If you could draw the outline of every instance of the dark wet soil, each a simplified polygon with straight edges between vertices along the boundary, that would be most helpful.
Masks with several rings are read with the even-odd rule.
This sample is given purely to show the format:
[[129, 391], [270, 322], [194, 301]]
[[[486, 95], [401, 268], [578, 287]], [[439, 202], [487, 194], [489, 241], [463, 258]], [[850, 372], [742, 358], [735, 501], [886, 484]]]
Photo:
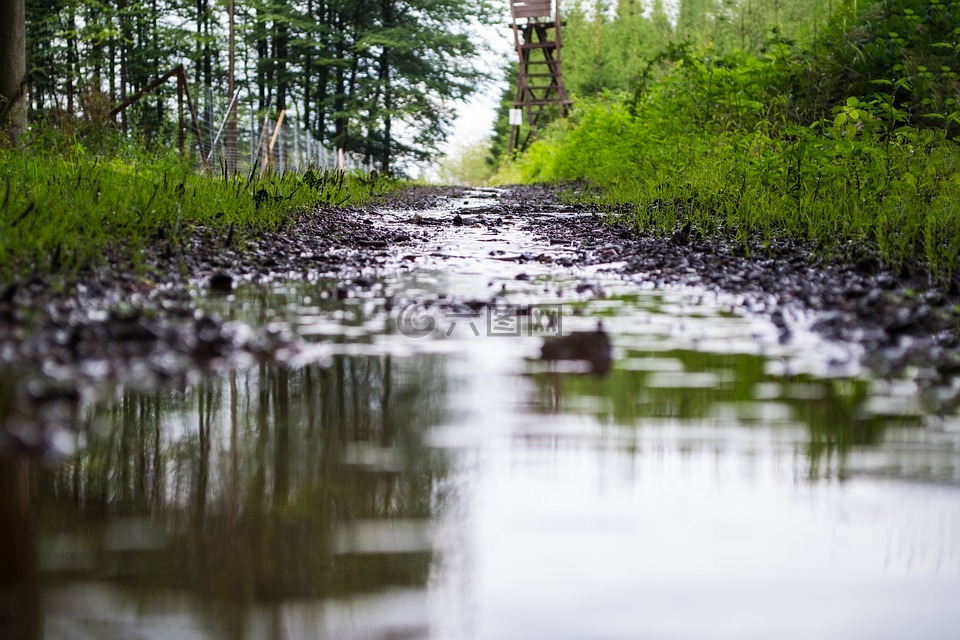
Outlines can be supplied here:
[[[682, 227], [669, 237], [659, 237], [639, 231], [629, 219], [619, 219], [595, 209], [588, 215], [578, 216], [575, 221], [543, 217], [532, 218], [528, 224], [532, 231], [554, 244], [578, 247], [576, 262], [583, 265], [611, 264], [610, 270], [659, 286], [693, 285], [744, 296], [744, 302], [753, 312], [768, 315], [780, 331], [783, 342], [791, 339], [789, 317], [795, 312], [814, 315], [814, 328], [827, 339], [864, 347], [867, 364], [881, 375], [897, 374], [910, 366], [921, 368], [920, 379], [932, 385], [947, 384], [960, 373], [960, 300], [955, 285], [942, 287], [923, 272], [904, 270], [894, 272], [883, 268], [879, 260], [868, 256], [852, 260], [820, 258], [812, 247], [785, 241], [766, 247], [699, 238]], [[532, 188], [524, 195], [528, 207], [535, 207], [537, 202], [548, 202], [554, 191]]]
[[[180, 378], [194, 371], [230, 365], [239, 359], [266, 361], [281, 359], [296, 350], [295, 338], [282, 332], [250, 331], [198, 312], [192, 291], [205, 289], [212, 294], [228, 294], [238, 282], [334, 275], [340, 279], [330, 294], [343, 298], [387, 267], [390, 257], [418, 251], [439, 226], [484, 225], [493, 229], [505, 219], [523, 220], [529, 230], [564, 251], [562, 256], [508, 256], [504, 259], [551, 261], [562, 267], [609, 264], [609, 270], [662, 287], [689, 284], [744, 295], [744, 303], [754, 312], [768, 315], [781, 331], [781, 340], [790, 340], [790, 317], [797, 311], [816, 314], [816, 327], [828, 339], [863, 345], [872, 365], [881, 373], [898, 371], [909, 365], [920, 366], [931, 383], [942, 384], [960, 372], [960, 300], [920, 275], [886, 272], [876, 260], [827, 261], [814, 257], [809, 247], [787, 243], [745, 251], [741, 245], [697, 238], [683, 228], [668, 239], [640, 233], [627, 222], [610, 223], [608, 215], [595, 209], [562, 203], [561, 194], [570, 188], [514, 187], [499, 193], [473, 193], [474, 197], [489, 198], [490, 205], [461, 211], [444, 204], [464, 197], [465, 189], [414, 188], [362, 209], [324, 210], [304, 215], [276, 232], [249, 237], [227, 231], [196, 230], [187, 244], [177, 247], [160, 244], [141, 256], [139, 270], [117, 254], [107, 256], [105, 264], [68, 285], [41, 279], [0, 285], [0, 362], [32, 366], [59, 377], [84, 376], [99, 379], [135, 373], [162, 379]], [[402, 226], [378, 227], [379, 210], [387, 208], [411, 213]]]

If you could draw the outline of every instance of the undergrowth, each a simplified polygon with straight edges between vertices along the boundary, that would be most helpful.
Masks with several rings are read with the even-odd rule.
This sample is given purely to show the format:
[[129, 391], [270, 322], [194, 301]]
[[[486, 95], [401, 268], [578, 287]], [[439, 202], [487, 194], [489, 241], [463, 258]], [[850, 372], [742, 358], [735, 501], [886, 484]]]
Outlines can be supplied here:
[[0, 151], [0, 282], [54, 274], [69, 279], [101, 263], [107, 251], [129, 261], [133, 270], [141, 266], [144, 248], [159, 244], [173, 251], [183, 245], [197, 227], [221, 228], [230, 236], [278, 229], [289, 219], [319, 207], [358, 204], [399, 186], [396, 181], [385, 176], [311, 171], [299, 175], [237, 176], [231, 179], [200, 174], [175, 155], [104, 158], [80, 153], [64, 156], [43, 151], [23, 152]]
[[[957, 100], [936, 98], [957, 90], [958, 53], [957, 31], [945, 31], [940, 42], [930, 42], [929, 27], [923, 33], [927, 49], [910, 48], [909, 34], [895, 32], [888, 40], [883, 69], [862, 71], [861, 92], [826, 104], [823, 96], [837, 90], [818, 91], [809, 81], [838, 57], [838, 45], [819, 51], [773, 37], [762, 53], [718, 56], [709, 48], [673, 47], [667, 68], [658, 78], [641, 77], [633, 94], [610, 94], [577, 103], [574, 116], [556, 125], [514, 162], [501, 169], [499, 182], [584, 180], [599, 188], [602, 202], [634, 210], [633, 221], [640, 228], [666, 234], [688, 224], [695, 233], [728, 238], [755, 249], [782, 237], [812, 243], [826, 255], [873, 256], [893, 267], [920, 268], [943, 282], [960, 275], [960, 147], [955, 138], [960, 121]], [[960, 12], [960, 3], [926, 0], [879, 3], [887, 19], [915, 15], [908, 5], [930, 5], [937, 10]], [[929, 68], [915, 62], [926, 51], [940, 66], [934, 79]], [[910, 64], [888, 65], [892, 50]]]

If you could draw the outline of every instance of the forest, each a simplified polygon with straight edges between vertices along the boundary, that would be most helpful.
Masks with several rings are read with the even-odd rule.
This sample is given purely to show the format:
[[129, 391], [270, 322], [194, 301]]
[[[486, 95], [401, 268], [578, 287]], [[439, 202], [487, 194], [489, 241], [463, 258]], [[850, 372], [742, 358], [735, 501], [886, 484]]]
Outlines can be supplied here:
[[[481, 75], [473, 64], [479, 45], [470, 36], [472, 26], [490, 21], [494, 12], [489, 2], [366, 0], [307, 0], [199, 1], [184, 3], [161, 0], [26, 0], [29, 115], [33, 122], [71, 133], [76, 115], [88, 121], [97, 118], [97, 111], [136, 95], [162, 72], [184, 63], [202, 122], [216, 125], [215, 107], [224, 108], [237, 91], [237, 119], [242, 127], [255, 113], [257, 123], [266, 115], [275, 120], [280, 112], [329, 146], [356, 152], [388, 173], [395, 158], [429, 159], [443, 138], [452, 116], [450, 103], [470, 95]], [[175, 88], [170, 82], [118, 116], [121, 129], [147, 146], [170, 144], [176, 117], [172, 107]]]

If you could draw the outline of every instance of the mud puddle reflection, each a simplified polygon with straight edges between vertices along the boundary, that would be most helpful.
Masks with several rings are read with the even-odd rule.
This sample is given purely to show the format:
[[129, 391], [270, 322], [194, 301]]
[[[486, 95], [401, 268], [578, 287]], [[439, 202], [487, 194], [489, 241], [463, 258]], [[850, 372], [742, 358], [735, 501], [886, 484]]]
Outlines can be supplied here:
[[[24, 434], [58, 420], [61, 458], [26, 473], [22, 462], [3, 462], [3, 507], [8, 556], [24, 558], [4, 596], [24, 637], [67, 638], [142, 637], [245, 638], [661, 638], [953, 637], [960, 613], [960, 420], [932, 414], [915, 380], [875, 381], [857, 365], [859, 353], [818, 340], [806, 330], [811, 318], [790, 318], [789, 332], [749, 313], [751, 301], [688, 289], [654, 291], [604, 272], [564, 266], [579, 248], [541, 243], [497, 207], [496, 192], [480, 192], [434, 212], [385, 212], [381, 223], [401, 230], [434, 225], [428, 245], [394, 256], [381, 272], [239, 286], [230, 297], [200, 297], [197, 304], [221, 317], [297, 334], [303, 343], [287, 368], [257, 365], [175, 388], [147, 390], [119, 387], [92, 397], [37, 397], [6, 376], [0, 401], [8, 428]], [[544, 338], [595, 329], [599, 320], [613, 345], [613, 366], [605, 376], [591, 375], [584, 363], [539, 361]]]

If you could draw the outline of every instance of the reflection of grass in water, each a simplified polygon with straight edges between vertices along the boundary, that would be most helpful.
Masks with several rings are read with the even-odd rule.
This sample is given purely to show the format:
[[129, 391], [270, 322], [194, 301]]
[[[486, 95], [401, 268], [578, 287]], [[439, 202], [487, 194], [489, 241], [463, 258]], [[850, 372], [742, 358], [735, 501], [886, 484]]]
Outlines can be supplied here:
[[[423, 520], [436, 514], [438, 478], [446, 473], [442, 460], [422, 442], [425, 428], [442, 421], [446, 381], [440, 358], [426, 355], [406, 359], [338, 356], [327, 369], [314, 366], [294, 371], [264, 367], [174, 391], [143, 393], [124, 390], [97, 409], [106, 431], [75, 458], [43, 475], [36, 503], [47, 533], [62, 532], [100, 531], [119, 515], [142, 515], [153, 519], [171, 538], [164, 552], [137, 552], [138, 572], [130, 577], [129, 591], [148, 601], [159, 589], [190, 590], [204, 614], [213, 616], [217, 624], [240, 625], [251, 606], [297, 598], [314, 598], [381, 590], [389, 585], [424, 586], [432, 563], [432, 553], [415, 549], [408, 553], [335, 554], [333, 539], [338, 526], [355, 521]], [[396, 468], [374, 469], [346, 462], [344, 452], [358, 443], [388, 453]], [[100, 564], [119, 561], [117, 554], [100, 549]]]
[[662, 296], [651, 294], [642, 295], [636, 294], [618, 294], [595, 299], [565, 303], [566, 312], [576, 315], [586, 315], [600, 317], [616, 317], [622, 315], [622, 308], [637, 309], [644, 309], [654, 313], [658, 313], [663, 302]]
[[[613, 423], [641, 428], [646, 420], [675, 420], [682, 424], [717, 424], [733, 411], [737, 421], [747, 427], [779, 429], [800, 426], [806, 431], [805, 452], [809, 460], [809, 477], [818, 477], [837, 463], [841, 474], [847, 454], [855, 447], [880, 446], [886, 427], [919, 424], [919, 419], [896, 419], [868, 414], [865, 409], [870, 391], [870, 382], [862, 379], [820, 379], [805, 375], [778, 377], [765, 372], [765, 358], [747, 354], [721, 354], [675, 350], [662, 352], [627, 352], [627, 361], [676, 362], [683, 366], [674, 386], [661, 386], [657, 371], [631, 370], [616, 366], [603, 380], [588, 376], [536, 374], [539, 410], [547, 412], [568, 410], [572, 398], [602, 398], [602, 402], [589, 404], [589, 413], [602, 424]], [[789, 409], [790, 419], [753, 415], [751, 410], [763, 401], [772, 401]], [[716, 386], [684, 388], [684, 379], [695, 380], [699, 374], [715, 374], [718, 382]], [[763, 384], [774, 384], [786, 390], [774, 398], [757, 398], [757, 391]], [[807, 394], [790, 394], [790, 387], [808, 388]], [[808, 398], [813, 389], [816, 400]]]

